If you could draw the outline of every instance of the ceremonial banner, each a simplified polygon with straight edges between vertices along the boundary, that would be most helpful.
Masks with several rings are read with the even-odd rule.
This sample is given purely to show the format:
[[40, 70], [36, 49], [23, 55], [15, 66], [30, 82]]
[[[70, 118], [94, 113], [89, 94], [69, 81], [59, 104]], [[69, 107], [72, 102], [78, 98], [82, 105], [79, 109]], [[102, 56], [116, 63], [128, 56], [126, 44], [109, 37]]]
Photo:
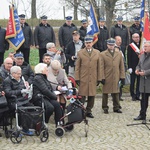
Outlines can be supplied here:
[[[7, 27], [6, 34], [6, 38], [10, 45], [15, 51], [19, 49], [24, 42], [25, 41], [22, 29], [20, 23], [17, 11], [16, 7], [15, 9], [14, 6], [11, 6], [10, 9], [10, 15]], [[12, 11], [13, 9], [13, 13]]]
[[87, 36], [88, 35], [90, 35], [94, 37], [93, 41], [94, 41], [95, 44], [98, 40], [98, 36], [97, 36], [99, 33], [99, 29], [97, 20], [93, 6], [92, 4], [90, 7], [90, 13], [88, 19]]

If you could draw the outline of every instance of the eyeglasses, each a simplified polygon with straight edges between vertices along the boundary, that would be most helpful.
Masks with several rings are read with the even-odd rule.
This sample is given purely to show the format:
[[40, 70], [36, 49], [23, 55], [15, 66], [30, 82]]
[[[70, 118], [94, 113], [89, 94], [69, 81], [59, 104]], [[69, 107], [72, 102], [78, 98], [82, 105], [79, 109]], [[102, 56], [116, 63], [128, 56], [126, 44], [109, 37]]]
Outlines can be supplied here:
[[22, 73], [18, 73], [14, 72], [14, 74], [21, 75], [22, 75]]

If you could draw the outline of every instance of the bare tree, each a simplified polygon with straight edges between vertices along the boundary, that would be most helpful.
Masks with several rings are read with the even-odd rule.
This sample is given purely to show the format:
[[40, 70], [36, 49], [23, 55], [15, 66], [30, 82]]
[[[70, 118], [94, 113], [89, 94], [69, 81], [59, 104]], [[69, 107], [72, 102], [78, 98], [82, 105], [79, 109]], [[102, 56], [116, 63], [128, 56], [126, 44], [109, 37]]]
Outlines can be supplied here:
[[31, 17], [32, 19], [37, 18], [36, 9], [36, 0], [32, 0], [31, 3]]

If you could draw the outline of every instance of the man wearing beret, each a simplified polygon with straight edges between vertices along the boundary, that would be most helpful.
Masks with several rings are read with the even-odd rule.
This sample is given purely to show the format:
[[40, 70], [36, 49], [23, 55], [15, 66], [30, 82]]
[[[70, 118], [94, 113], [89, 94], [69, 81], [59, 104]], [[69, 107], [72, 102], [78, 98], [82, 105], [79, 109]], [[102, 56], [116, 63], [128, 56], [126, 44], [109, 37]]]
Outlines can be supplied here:
[[115, 36], [120, 36], [122, 40], [121, 49], [125, 57], [126, 55], [125, 56], [126, 50], [126, 48], [129, 43], [129, 39], [128, 30], [126, 26], [124, 25], [123, 24], [123, 17], [122, 16], [118, 16], [117, 20], [117, 24], [115, 25], [111, 28], [111, 32], [110, 33], [112, 38], [115, 38]]
[[45, 15], [41, 17], [41, 22], [38, 27], [37, 25], [34, 32], [35, 47], [39, 49], [39, 62], [42, 62], [43, 54], [45, 54], [47, 50], [46, 48], [46, 44], [50, 42], [56, 43], [55, 42], [55, 36], [53, 28], [47, 23], [47, 15], [46, 17]]
[[30, 50], [30, 46], [34, 45], [33, 44], [33, 38], [32, 31], [29, 25], [28, 26], [28, 22], [27, 24], [25, 20], [25, 16], [26, 15], [22, 14], [20, 15], [19, 16], [20, 22], [22, 29], [24, 35], [25, 41], [22, 45], [17, 51], [18, 52], [16, 53], [21, 52], [23, 53], [25, 62], [29, 63]]
[[[59, 29], [59, 33], [58, 35], [59, 43], [62, 49], [64, 49], [65, 52], [67, 45], [71, 42], [72, 42], [73, 39], [72, 34], [73, 31], [77, 31], [78, 30], [76, 26], [72, 23], [72, 16], [68, 16], [66, 17], [66, 21]], [[66, 65], [65, 63], [64, 68], [67, 74], [68, 74], [68, 61], [66, 58]]]
[[85, 100], [86, 95], [87, 97], [86, 116], [90, 118], [94, 118], [93, 114], [92, 113], [92, 109], [94, 105], [94, 101], [96, 93], [96, 87], [99, 85], [100, 81], [100, 52], [92, 47], [93, 43], [93, 37], [87, 36], [85, 38], [85, 48], [80, 50], [77, 54], [77, 58], [75, 68], [75, 78], [76, 82], [79, 87], [79, 95], [83, 96], [82, 97], [82, 101], [84, 104]]
[[80, 39], [83, 43], [84, 42], [84, 38], [85, 38], [87, 32], [87, 28], [88, 24], [86, 19], [82, 19], [84, 20], [81, 20], [82, 25], [79, 30], [80, 35]]
[[106, 26], [105, 27], [105, 22], [106, 22], [105, 18], [100, 18], [99, 21], [99, 29], [100, 33], [98, 35], [98, 41], [95, 43], [94, 48], [98, 49], [100, 52], [101, 52], [107, 49], [107, 40], [109, 37], [109, 32]]
[[100, 71], [100, 78], [102, 85], [103, 83], [102, 93], [103, 91], [102, 100], [102, 109], [103, 109], [105, 114], [109, 114], [108, 109], [109, 109], [108, 104], [108, 94], [111, 94], [113, 98], [113, 111], [116, 113], [122, 113], [121, 109], [120, 111], [119, 94], [119, 90], [121, 85], [124, 85], [125, 79], [125, 75], [124, 64], [123, 60], [122, 55], [119, 51], [115, 51], [115, 40], [112, 38], [111, 38], [107, 40], [107, 45], [108, 49], [107, 50], [100, 53], [101, 61], [100, 66], [101, 64]]

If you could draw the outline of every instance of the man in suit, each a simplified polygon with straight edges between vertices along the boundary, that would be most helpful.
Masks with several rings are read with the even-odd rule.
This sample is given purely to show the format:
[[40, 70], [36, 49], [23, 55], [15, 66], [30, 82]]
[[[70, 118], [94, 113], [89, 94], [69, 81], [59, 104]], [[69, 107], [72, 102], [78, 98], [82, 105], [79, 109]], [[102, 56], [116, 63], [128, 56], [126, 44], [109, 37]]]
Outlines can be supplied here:
[[150, 87], [149, 89], [150, 81], [150, 41], [146, 41], [144, 44], [144, 52], [140, 57], [139, 62], [136, 68], [135, 72], [137, 76], [140, 76], [140, 86], [139, 88], [142, 96], [142, 100], [140, 101], [141, 105], [140, 104], [141, 108], [140, 113], [138, 117], [133, 119], [136, 120], [145, 120], [146, 118], [146, 113], [148, 106], [148, 101], [150, 94]]
[[82, 100], [83, 104], [85, 102], [85, 98], [87, 95], [87, 97], [86, 116], [90, 118], [94, 118], [93, 114], [92, 113], [92, 109], [94, 105], [94, 101], [96, 93], [96, 86], [98, 86], [100, 82], [100, 52], [92, 47], [93, 45], [93, 37], [86, 36], [85, 39], [85, 48], [80, 50], [77, 54], [77, 59], [75, 69], [75, 78], [76, 82], [79, 86], [79, 95], [81, 95], [83, 99]]
[[[139, 54], [135, 52], [131, 46], [129, 45], [127, 49], [127, 60], [128, 66], [130, 73], [130, 94], [132, 98], [133, 101], [140, 100], [139, 96], [140, 97], [139, 87], [140, 77], [141, 76], [139, 76], [136, 74], [135, 73], [136, 67], [139, 61]], [[135, 45], [139, 48], [140, 48], [140, 37], [138, 33], [134, 33], [132, 36], [132, 40]], [[135, 87], [135, 83], [136, 85], [136, 90]]]
[[120, 36], [122, 40], [121, 49], [125, 57], [126, 55], [125, 54], [126, 52], [126, 48], [129, 42], [129, 38], [128, 31], [127, 27], [123, 24], [123, 17], [122, 16], [118, 16], [117, 20], [117, 24], [115, 25], [111, 28], [111, 32], [110, 33], [112, 38], [115, 38], [115, 36]]
[[53, 28], [49, 23], [48, 25], [47, 19], [47, 15], [46, 17], [45, 15], [41, 17], [41, 23], [35, 28], [34, 35], [35, 45], [37, 49], [38, 47], [39, 51], [39, 62], [42, 62], [43, 55], [45, 54], [47, 50], [46, 48], [46, 44], [50, 42], [56, 43], [55, 42], [55, 36]]
[[24, 56], [24, 61], [28, 63], [29, 63], [30, 50], [30, 46], [34, 45], [33, 44], [33, 38], [32, 31], [29, 25], [28, 24], [27, 22], [26, 24], [25, 16], [26, 15], [22, 14], [20, 15], [19, 16], [20, 22], [22, 29], [24, 35], [25, 41], [22, 45], [17, 51], [17, 53], [20, 52], [22, 52]]

